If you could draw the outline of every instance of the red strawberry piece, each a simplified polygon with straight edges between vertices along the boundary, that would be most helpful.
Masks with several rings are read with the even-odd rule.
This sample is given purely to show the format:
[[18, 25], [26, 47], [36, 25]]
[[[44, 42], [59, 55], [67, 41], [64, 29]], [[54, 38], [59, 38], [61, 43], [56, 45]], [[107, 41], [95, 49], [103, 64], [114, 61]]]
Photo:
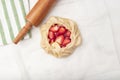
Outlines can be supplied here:
[[53, 39], [50, 39], [49, 42], [50, 44], [54, 42], [55, 41], [54, 37]]
[[66, 28], [62, 26], [61, 25], [58, 31], [59, 34], [64, 34], [66, 32]]
[[68, 29], [65, 34], [65, 37], [70, 37], [71, 33]]
[[57, 37], [55, 41], [59, 44], [62, 44], [63, 40], [64, 42], [64, 37], [65, 36], [61, 35]]
[[49, 31], [48, 36], [49, 39], [51, 39], [55, 38], [55, 36], [53, 32], [51, 31]]
[[57, 32], [54, 33], [56, 38], [57, 37], [60, 35], [58, 32]]
[[59, 30], [59, 26], [56, 24], [52, 26], [51, 25], [50, 31], [55, 32], [57, 32]]
[[66, 37], [63, 42], [62, 45], [63, 46], [65, 46], [71, 42], [71, 39], [68, 37]]

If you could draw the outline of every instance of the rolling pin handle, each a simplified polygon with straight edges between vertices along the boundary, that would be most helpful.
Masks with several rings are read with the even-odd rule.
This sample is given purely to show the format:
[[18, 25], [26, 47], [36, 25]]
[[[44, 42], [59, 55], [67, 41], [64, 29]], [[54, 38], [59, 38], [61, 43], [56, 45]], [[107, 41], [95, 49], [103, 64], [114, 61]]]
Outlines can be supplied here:
[[23, 37], [24, 36], [25, 36], [27, 32], [31, 29], [32, 25], [30, 22], [27, 22], [25, 26], [22, 28], [20, 32], [17, 36], [13, 41], [16, 45]]

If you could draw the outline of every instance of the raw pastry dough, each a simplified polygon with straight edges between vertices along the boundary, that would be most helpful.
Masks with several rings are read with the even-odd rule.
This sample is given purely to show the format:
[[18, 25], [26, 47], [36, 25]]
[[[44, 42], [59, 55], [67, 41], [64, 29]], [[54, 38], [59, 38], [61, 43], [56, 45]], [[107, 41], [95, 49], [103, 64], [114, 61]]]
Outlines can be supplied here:
[[[76, 47], [80, 45], [81, 41], [81, 38], [79, 30], [76, 23], [74, 21], [64, 18], [56, 17], [52, 17], [47, 21], [48, 22], [44, 24], [40, 27], [41, 37], [42, 35], [41, 45], [44, 50], [48, 53], [51, 54], [56, 57], [64, 57], [69, 55], [73, 52]], [[49, 44], [48, 36], [48, 32], [51, 26], [51, 25], [56, 24], [56, 23], [62, 25], [64, 25], [70, 32], [71, 30], [71, 37], [70, 35], [71, 41], [66, 47], [62, 48], [61, 48], [59, 44], [55, 42], [51, 44]]]

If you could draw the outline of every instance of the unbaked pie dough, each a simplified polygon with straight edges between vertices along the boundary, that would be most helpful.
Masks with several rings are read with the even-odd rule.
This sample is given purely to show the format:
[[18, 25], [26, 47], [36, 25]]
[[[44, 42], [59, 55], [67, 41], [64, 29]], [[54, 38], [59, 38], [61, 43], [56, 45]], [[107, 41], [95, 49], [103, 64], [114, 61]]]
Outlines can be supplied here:
[[[80, 32], [78, 28], [76, 23], [73, 21], [65, 18], [55, 17], [50, 17], [50, 19], [44, 24], [40, 27], [41, 37], [42, 37], [41, 44], [42, 48], [48, 53], [51, 54], [56, 57], [64, 57], [70, 55], [75, 49], [75, 48], [81, 44], [81, 39]], [[48, 38], [50, 29], [50, 27], [54, 25], [64, 26], [62, 27], [71, 32], [70, 36], [68, 41], [70, 41], [67, 45], [63, 46], [64, 45], [60, 46], [60, 44], [56, 41], [55, 40], [57, 38], [54, 38], [54, 41], [53, 40], [51, 44], [50, 41], [51, 39]], [[64, 32], [63, 36], [65, 34]], [[59, 39], [58, 41], [60, 41]], [[61, 37], [60, 38], [61, 40]]]

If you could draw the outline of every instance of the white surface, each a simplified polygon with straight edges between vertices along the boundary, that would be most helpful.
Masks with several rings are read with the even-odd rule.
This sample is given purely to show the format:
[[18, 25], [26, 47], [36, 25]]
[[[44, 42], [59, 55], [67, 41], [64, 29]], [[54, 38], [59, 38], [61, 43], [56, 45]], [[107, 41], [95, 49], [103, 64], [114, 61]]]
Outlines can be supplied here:
[[[58, 59], [45, 53], [43, 49], [40, 46], [40, 36], [39, 27], [37, 28], [33, 28], [32, 31], [32, 39], [22, 41], [17, 45], [12, 44], [7, 46], [4, 46], [0, 47], [0, 80], [53, 80], [104, 80], [120, 80], [120, 57], [120, 49], [119, 51], [120, 45], [120, 35], [119, 37], [120, 31], [120, 22], [119, 24], [120, 18], [120, 1], [118, 0], [58, 0], [58, 2], [56, 6], [51, 12], [45, 20], [50, 16], [57, 16], [69, 18], [74, 20], [78, 23], [79, 29], [80, 29], [83, 41], [82, 45], [76, 49], [74, 53], [70, 56], [66, 58], [62, 59]], [[31, 6], [36, 2], [35, 0], [31, 0]]]

